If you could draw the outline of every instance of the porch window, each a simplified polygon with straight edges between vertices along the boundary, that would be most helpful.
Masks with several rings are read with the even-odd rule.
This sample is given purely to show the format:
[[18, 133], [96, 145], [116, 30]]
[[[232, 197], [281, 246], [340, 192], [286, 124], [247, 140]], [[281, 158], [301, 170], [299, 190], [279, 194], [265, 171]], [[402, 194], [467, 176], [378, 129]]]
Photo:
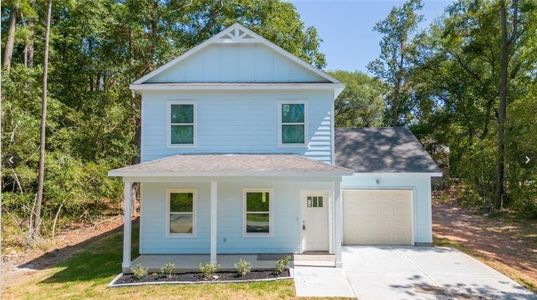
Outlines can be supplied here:
[[167, 236], [193, 236], [195, 233], [195, 214], [196, 190], [179, 189], [174, 190], [169, 190], [167, 200]]
[[305, 108], [305, 103], [281, 103], [281, 144], [305, 144], [305, 125], [306, 121]]
[[244, 233], [251, 236], [260, 235], [269, 235], [271, 231], [271, 203], [272, 199], [270, 190], [245, 190], [244, 193]]
[[195, 144], [195, 109], [196, 111], [195, 103], [191, 102], [175, 101], [169, 103], [169, 132], [168, 136], [169, 146], [176, 147], [187, 146], [191, 146]]

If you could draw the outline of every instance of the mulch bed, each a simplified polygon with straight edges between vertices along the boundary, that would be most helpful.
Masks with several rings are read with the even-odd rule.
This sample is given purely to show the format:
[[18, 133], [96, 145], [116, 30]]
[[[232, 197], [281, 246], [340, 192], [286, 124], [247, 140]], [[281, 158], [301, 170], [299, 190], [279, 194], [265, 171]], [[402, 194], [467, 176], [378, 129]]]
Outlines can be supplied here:
[[235, 272], [218, 272], [210, 279], [204, 279], [201, 273], [197, 272], [191, 272], [174, 274], [170, 276], [164, 275], [160, 273], [151, 273], [142, 279], [138, 279], [132, 274], [125, 274], [118, 278], [113, 284], [117, 285], [139, 283], [180, 282], [197, 282], [201, 283], [206, 282], [239, 281], [249, 281], [274, 279], [290, 277], [290, 273], [288, 269], [281, 274], [277, 274], [272, 270], [253, 270], [245, 276], [240, 276]]

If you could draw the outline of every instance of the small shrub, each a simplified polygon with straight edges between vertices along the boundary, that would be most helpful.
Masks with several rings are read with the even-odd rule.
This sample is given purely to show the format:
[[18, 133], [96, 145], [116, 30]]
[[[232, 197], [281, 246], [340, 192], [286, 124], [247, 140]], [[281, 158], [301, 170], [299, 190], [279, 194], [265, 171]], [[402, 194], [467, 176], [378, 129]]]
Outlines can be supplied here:
[[200, 271], [202, 274], [204, 279], [208, 279], [212, 278], [215, 273], [220, 269], [220, 265], [219, 264], [209, 263], [200, 263], [199, 267]]
[[280, 275], [281, 274], [287, 269], [289, 263], [290, 257], [288, 256], [278, 260], [276, 264], [276, 274]]
[[171, 277], [172, 274], [176, 264], [169, 260], [165, 265], [161, 267], [161, 273], [169, 277]]
[[235, 264], [235, 267], [239, 275], [242, 277], [246, 276], [251, 270], [251, 265], [248, 261], [241, 259]]
[[145, 277], [148, 273], [148, 269], [143, 266], [139, 264], [138, 265], [137, 264], [133, 270], [133, 273], [135, 277], [135, 278], [139, 280]]

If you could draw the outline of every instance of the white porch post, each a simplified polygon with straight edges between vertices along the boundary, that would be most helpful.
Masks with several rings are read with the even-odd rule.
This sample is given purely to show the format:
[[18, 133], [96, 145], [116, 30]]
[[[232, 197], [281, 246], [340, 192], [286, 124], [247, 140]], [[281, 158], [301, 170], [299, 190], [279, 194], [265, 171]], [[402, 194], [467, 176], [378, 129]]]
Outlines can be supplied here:
[[340, 181], [334, 182], [334, 187], [333, 191], [334, 195], [334, 218], [335, 230], [334, 235], [335, 239], [335, 243], [334, 247], [336, 259], [336, 268], [342, 268], [342, 246], [343, 224], [343, 216], [341, 194]]
[[133, 183], [126, 181], [124, 184], [124, 206], [123, 210], [124, 214], [123, 243], [123, 260], [122, 267], [124, 272], [128, 270], [131, 266], [131, 241], [132, 213], [132, 191]]
[[210, 262], [217, 264], [217, 193], [218, 183], [215, 181], [211, 181], [211, 201], [210, 208], [211, 214], [210, 248]]

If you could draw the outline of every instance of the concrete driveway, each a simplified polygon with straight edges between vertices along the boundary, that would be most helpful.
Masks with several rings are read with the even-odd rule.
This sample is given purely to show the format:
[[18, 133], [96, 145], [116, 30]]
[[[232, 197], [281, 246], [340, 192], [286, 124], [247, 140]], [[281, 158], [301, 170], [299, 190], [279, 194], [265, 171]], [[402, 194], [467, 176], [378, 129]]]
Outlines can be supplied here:
[[536, 295], [502, 274], [469, 256], [457, 250], [449, 248], [428, 247], [354, 247], [346, 246], [343, 250], [343, 258], [344, 272], [355, 294], [360, 300], [375, 299], [537, 299]]

